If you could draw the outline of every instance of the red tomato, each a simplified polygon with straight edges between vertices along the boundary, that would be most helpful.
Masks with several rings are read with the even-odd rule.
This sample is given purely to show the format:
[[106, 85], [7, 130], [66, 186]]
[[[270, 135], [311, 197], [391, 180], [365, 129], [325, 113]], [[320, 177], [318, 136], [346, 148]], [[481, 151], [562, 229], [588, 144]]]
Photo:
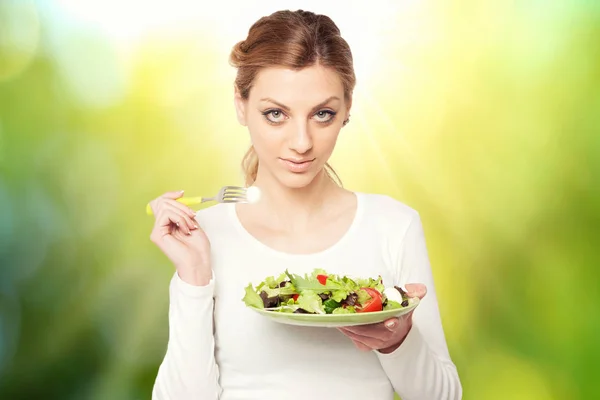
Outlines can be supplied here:
[[316, 278], [322, 285], [326, 285], [327, 275], [318, 274]]
[[294, 294], [292, 297], [295, 302], [296, 302], [299, 296], [299, 294]]
[[377, 290], [373, 288], [361, 288], [368, 293], [371, 298], [369, 301], [363, 304], [362, 308], [356, 308], [357, 313], [365, 312], [369, 312], [382, 311], [383, 308], [382, 303], [382, 297], [381, 293]]

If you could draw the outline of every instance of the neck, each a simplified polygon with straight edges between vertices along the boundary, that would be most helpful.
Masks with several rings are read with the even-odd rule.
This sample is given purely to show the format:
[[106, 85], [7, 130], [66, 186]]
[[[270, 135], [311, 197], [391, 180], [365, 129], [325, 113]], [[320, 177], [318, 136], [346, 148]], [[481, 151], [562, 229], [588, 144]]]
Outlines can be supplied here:
[[264, 210], [268, 210], [270, 214], [283, 222], [295, 225], [301, 224], [320, 214], [328, 204], [327, 200], [331, 195], [335, 195], [339, 188], [323, 170], [317, 175], [309, 185], [301, 188], [291, 188], [281, 185], [276, 179], [263, 173], [259, 169], [254, 186], [258, 187], [261, 191], [260, 207]]

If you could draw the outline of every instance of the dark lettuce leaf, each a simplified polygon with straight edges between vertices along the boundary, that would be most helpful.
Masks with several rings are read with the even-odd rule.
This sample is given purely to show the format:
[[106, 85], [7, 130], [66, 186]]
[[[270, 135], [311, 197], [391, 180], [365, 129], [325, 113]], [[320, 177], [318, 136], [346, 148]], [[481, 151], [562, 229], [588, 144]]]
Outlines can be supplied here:
[[314, 314], [312, 313], [311, 313], [301, 308], [299, 308], [295, 310], [294, 313], [310, 314]]
[[406, 296], [406, 293], [402, 288], [398, 286], [394, 286], [395, 289], [398, 290], [403, 298]]
[[341, 305], [351, 306], [355, 306], [357, 302], [358, 298], [358, 295], [355, 293], [350, 293], [341, 303]]
[[408, 301], [409, 298], [404, 290], [398, 286], [394, 286], [395, 289], [398, 290], [401, 295], [403, 300], [401, 303], [401, 304], [403, 307], [407, 307], [409, 302]]
[[260, 296], [263, 301], [264, 306], [265, 308], [278, 307], [279, 305], [279, 296], [268, 297], [268, 295], [265, 291], [261, 291]]

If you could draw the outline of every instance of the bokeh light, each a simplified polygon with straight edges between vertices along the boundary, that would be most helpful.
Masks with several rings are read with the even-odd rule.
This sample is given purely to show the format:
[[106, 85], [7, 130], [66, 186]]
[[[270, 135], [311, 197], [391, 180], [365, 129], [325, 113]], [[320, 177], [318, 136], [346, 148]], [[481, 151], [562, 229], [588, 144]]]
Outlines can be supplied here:
[[35, 6], [30, 0], [5, 0], [0, 5], [0, 82], [14, 77], [25, 70], [36, 54], [40, 37], [40, 24], [37, 11]]

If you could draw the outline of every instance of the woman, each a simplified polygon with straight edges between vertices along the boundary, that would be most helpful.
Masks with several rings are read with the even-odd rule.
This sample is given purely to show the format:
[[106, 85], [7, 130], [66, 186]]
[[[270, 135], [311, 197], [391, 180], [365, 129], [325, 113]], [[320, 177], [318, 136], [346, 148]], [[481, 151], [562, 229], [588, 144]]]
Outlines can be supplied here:
[[[175, 265], [176, 271], [170, 285], [170, 333], [167, 353], [160, 367], [153, 391], [153, 400], [220, 399], [392, 399], [395, 391], [405, 400], [461, 399], [461, 384], [447, 348], [440, 319], [421, 223], [417, 212], [387, 196], [352, 192], [339, 187], [327, 162], [334, 149], [339, 132], [349, 120], [355, 78], [351, 52], [335, 24], [328, 17], [303, 11], [281, 11], [260, 19], [251, 27], [247, 39], [234, 46], [230, 60], [237, 69], [234, 100], [238, 121], [249, 129], [252, 145], [243, 162], [248, 184], [260, 188], [261, 200], [254, 204], [218, 204], [197, 213], [176, 201], [183, 192], [167, 193], [151, 202], [156, 218], [151, 238]], [[381, 275], [386, 286], [406, 284], [409, 295], [423, 298], [413, 315], [373, 325], [335, 329], [298, 327], [274, 323], [247, 309], [241, 299], [247, 282], [260, 282], [267, 276], [280, 274], [285, 269], [301, 274], [319, 267], [336, 274], [374, 277]]]

